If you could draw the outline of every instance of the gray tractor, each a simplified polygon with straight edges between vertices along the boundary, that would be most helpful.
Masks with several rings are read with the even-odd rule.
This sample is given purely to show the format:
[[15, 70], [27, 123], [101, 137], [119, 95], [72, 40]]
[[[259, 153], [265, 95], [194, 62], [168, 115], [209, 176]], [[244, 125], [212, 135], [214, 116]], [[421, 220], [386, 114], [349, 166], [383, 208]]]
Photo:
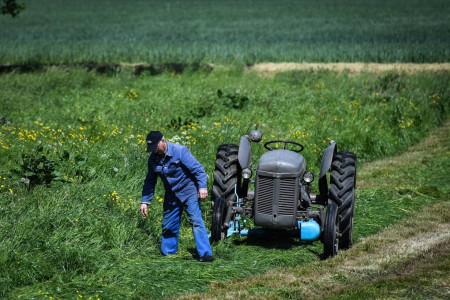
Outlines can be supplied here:
[[[305, 148], [301, 144], [293, 141], [275, 140], [266, 142], [264, 146], [268, 151], [263, 154], [253, 170], [251, 144], [262, 141], [262, 134], [254, 129], [247, 135], [241, 137], [239, 146], [232, 144], [225, 144], [218, 147], [215, 164], [212, 198], [213, 213], [210, 239], [214, 242], [220, 241], [234, 234], [245, 236], [258, 235], [264, 232], [272, 233], [279, 230], [294, 232], [301, 240], [310, 241], [321, 239], [324, 246], [324, 258], [336, 256], [338, 249], [347, 249], [352, 246], [356, 175], [356, 155], [345, 151], [337, 152], [337, 144], [332, 140], [323, 155], [318, 181], [319, 195], [312, 192], [314, 174], [306, 169], [306, 161], [300, 153]], [[245, 224], [248, 219], [253, 220], [253, 229], [246, 229]], [[331, 169], [329, 185], [327, 174]], [[249, 188], [254, 184], [254, 189]]]

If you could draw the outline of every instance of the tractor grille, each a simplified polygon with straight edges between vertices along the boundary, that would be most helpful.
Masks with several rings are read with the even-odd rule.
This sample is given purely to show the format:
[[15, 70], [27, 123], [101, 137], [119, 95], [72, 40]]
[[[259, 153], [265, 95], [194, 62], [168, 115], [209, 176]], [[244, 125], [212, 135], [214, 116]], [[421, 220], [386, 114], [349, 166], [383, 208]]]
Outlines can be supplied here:
[[[295, 198], [296, 178], [285, 178], [281, 179], [261, 176], [259, 178], [258, 193], [257, 197], [258, 201], [258, 212], [261, 213], [270, 215], [274, 214], [283, 215], [293, 215], [295, 208], [296, 203]], [[273, 207], [274, 203], [277, 204], [278, 202], [278, 212], [273, 211]], [[274, 194], [274, 192], [277, 187], [277, 189]]]
[[259, 180], [258, 199], [258, 211], [261, 213], [270, 215], [271, 213], [272, 215], [273, 197], [274, 183], [274, 179], [272, 178], [260, 176]]
[[293, 229], [296, 225], [296, 217], [299, 193], [298, 177], [278, 177], [262, 176], [261, 174], [257, 174], [256, 182], [255, 207], [254, 215], [255, 217], [255, 225], [271, 228], [280, 228]]
[[294, 206], [296, 202], [295, 199], [295, 186], [296, 178], [286, 178], [284, 179], [280, 179], [279, 182], [278, 208], [278, 215], [292, 215], [295, 208]]

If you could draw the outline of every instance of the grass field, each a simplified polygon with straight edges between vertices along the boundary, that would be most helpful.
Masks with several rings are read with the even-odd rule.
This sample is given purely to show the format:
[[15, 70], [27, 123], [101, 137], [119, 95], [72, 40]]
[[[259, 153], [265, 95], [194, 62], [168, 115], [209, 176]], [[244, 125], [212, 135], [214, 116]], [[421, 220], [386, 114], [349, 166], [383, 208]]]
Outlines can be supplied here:
[[[132, 299], [178, 297], [202, 297], [191, 293], [220, 291], [253, 275], [265, 274], [269, 280], [258, 281], [258, 275], [249, 288], [263, 297], [296, 298], [303, 296], [295, 284], [292, 289], [277, 285], [277, 268], [295, 268], [293, 279], [311, 266], [335, 277], [336, 288], [320, 294], [324, 297], [370, 298], [381, 285], [386, 296], [391, 290], [406, 298], [412, 298], [411, 291], [401, 292], [385, 278], [392, 269], [382, 268], [376, 281], [363, 281], [373, 273], [362, 273], [363, 285], [355, 285], [362, 278], [348, 273], [334, 275], [334, 260], [321, 262], [322, 246], [321, 242], [303, 243], [294, 239], [251, 240], [235, 237], [212, 245], [215, 259], [211, 265], [196, 262], [195, 245], [187, 218], [182, 219], [179, 254], [161, 258], [159, 251], [161, 229], [163, 186], [159, 183], [147, 220], [141, 217], [138, 210], [146, 168], [145, 137], [149, 130], [161, 130], [169, 140], [186, 145], [205, 167], [211, 188], [216, 149], [222, 143], [238, 143], [240, 137], [256, 127], [264, 133], [263, 142], [273, 139], [295, 140], [305, 145], [304, 155], [309, 169], [318, 174], [322, 152], [333, 138], [341, 150], [353, 151], [358, 157], [358, 183], [354, 239], [357, 253], [366, 263], [377, 243], [365, 241], [400, 222], [409, 228], [414, 226], [403, 218], [414, 217], [426, 206], [435, 228], [448, 216], [434, 214], [448, 205], [449, 181], [448, 123], [450, 84], [448, 64], [427, 69], [417, 63], [408, 71], [396, 69], [354, 72], [330, 68], [298, 69], [299, 65], [269, 72], [258, 69], [265, 62], [362, 62], [449, 63], [449, 6], [443, 0], [419, 1], [228, 1], [109, 1], [23, 0], [27, 6], [18, 18], [0, 15], [0, 297], [8, 299]], [[423, 268], [401, 282], [400, 287], [426, 282], [430, 287], [435, 276], [437, 284], [418, 294], [425, 298], [447, 280], [440, 272], [443, 260], [429, 261], [417, 254], [418, 259], [437, 268]], [[446, 133], [424, 148], [397, 157], [425, 138], [437, 128]], [[209, 228], [211, 219], [210, 202], [202, 202], [202, 212]], [[412, 271], [414, 265], [399, 259], [394, 265]], [[265, 151], [261, 143], [253, 148], [256, 159]], [[429, 232], [421, 214], [420, 232]], [[316, 282], [320, 290], [327, 290], [325, 280]], [[434, 247], [430, 251], [438, 256], [444, 252]], [[343, 253], [343, 259], [351, 263], [349, 254]]]
[[[254, 242], [239, 238], [213, 245], [216, 262], [206, 266], [196, 262], [193, 239], [186, 218], [183, 222], [180, 251], [176, 257], [164, 258], [159, 255], [160, 224], [162, 215], [162, 185], [158, 190], [148, 219], [142, 219], [137, 212], [146, 163], [144, 136], [151, 129], [160, 129], [172, 140], [187, 145], [205, 167], [211, 179], [217, 145], [226, 142], [237, 142], [240, 135], [257, 126], [265, 133], [263, 142], [274, 138], [291, 139], [306, 144], [304, 155], [311, 169], [317, 172], [322, 152], [330, 139], [336, 140], [340, 149], [356, 152], [361, 163], [404, 151], [412, 144], [424, 138], [431, 129], [442, 124], [448, 118], [449, 78], [438, 73], [421, 73], [406, 75], [401, 73], [363, 74], [349, 76], [329, 71], [293, 71], [266, 78], [239, 68], [218, 68], [208, 72], [136, 76], [123, 70], [113, 76], [101, 75], [80, 69], [51, 68], [45, 71], [21, 74], [12, 73], [0, 75], [1, 97], [0, 110], [4, 119], [0, 136], [1, 157], [0, 222], [2, 241], [0, 248], [1, 292], [3, 296], [25, 298], [51, 296], [57, 298], [71, 298], [78, 294], [87, 297], [122, 298], [163, 297], [207, 289], [209, 283], [245, 277], [280, 267], [302, 265], [318, 260], [323, 246], [318, 242], [307, 244], [292, 240]], [[418, 185], [413, 188], [385, 189], [359, 189], [355, 223], [355, 242], [379, 231], [427, 204], [441, 199], [448, 183], [445, 177], [428, 183], [429, 175], [425, 170], [412, 178]], [[445, 165], [439, 170], [440, 161], [431, 160], [429, 165], [440, 174], [445, 173]], [[206, 200], [203, 209], [208, 224], [210, 219], [210, 207]], [[254, 151], [257, 157], [263, 152], [262, 145], [256, 145]]]
[[67, 0], [22, 0], [27, 7], [16, 19], [0, 15], [0, 64], [27, 65], [50, 64], [143, 62], [216, 63], [299, 62], [448, 62], [450, 58], [449, 21], [450, 8], [446, 0], [414, 1], [329, 1], [257, 0], [235, 1], [207, 1], [201, 0], [179, 1], [162, 1], [80, 0], [75, 2]]

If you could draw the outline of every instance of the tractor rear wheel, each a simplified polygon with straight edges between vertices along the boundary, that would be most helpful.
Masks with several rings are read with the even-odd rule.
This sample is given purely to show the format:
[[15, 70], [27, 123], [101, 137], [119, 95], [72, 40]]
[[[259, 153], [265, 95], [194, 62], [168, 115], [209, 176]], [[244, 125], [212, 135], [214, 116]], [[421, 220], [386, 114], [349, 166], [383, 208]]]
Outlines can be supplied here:
[[327, 207], [325, 220], [324, 225], [324, 234], [323, 238], [324, 250], [324, 257], [325, 259], [336, 256], [338, 252], [339, 241], [338, 212], [338, 207], [336, 203], [329, 201]]
[[330, 184], [329, 195], [331, 200], [339, 205], [338, 211], [339, 229], [341, 236], [339, 240], [339, 249], [347, 249], [351, 247], [353, 242], [353, 223], [355, 203], [356, 171], [356, 155], [349, 152], [337, 152], [334, 158], [331, 167]]
[[239, 146], [232, 144], [225, 144], [219, 146], [217, 151], [215, 164], [213, 188], [212, 192], [213, 218], [212, 226], [211, 230], [212, 234], [212, 241], [223, 240], [226, 236], [227, 228], [223, 226], [223, 222], [228, 209], [228, 203], [237, 202], [235, 191], [236, 185], [239, 192], [241, 178], [240, 169], [238, 161], [238, 156]]

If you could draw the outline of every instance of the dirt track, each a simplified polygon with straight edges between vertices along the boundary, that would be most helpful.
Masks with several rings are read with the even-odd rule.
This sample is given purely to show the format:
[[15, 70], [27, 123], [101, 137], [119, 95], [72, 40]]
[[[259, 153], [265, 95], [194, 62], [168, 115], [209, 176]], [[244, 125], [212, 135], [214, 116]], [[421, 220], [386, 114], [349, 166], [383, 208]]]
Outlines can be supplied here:
[[398, 71], [408, 73], [412, 73], [424, 71], [439, 72], [446, 72], [450, 71], [450, 63], [421, 64], [403, 63], [384, 64], [370, 63], [261, 63], [248, 67], [248, 70], [257, 72], [261, 74], [270, 76], [280, 72], [296, 70], [310, 70], [314, 71], [323, 70], [330, 70], [338, 72], [356, 73], [369, 72], [379, 73], [389, 71]]

